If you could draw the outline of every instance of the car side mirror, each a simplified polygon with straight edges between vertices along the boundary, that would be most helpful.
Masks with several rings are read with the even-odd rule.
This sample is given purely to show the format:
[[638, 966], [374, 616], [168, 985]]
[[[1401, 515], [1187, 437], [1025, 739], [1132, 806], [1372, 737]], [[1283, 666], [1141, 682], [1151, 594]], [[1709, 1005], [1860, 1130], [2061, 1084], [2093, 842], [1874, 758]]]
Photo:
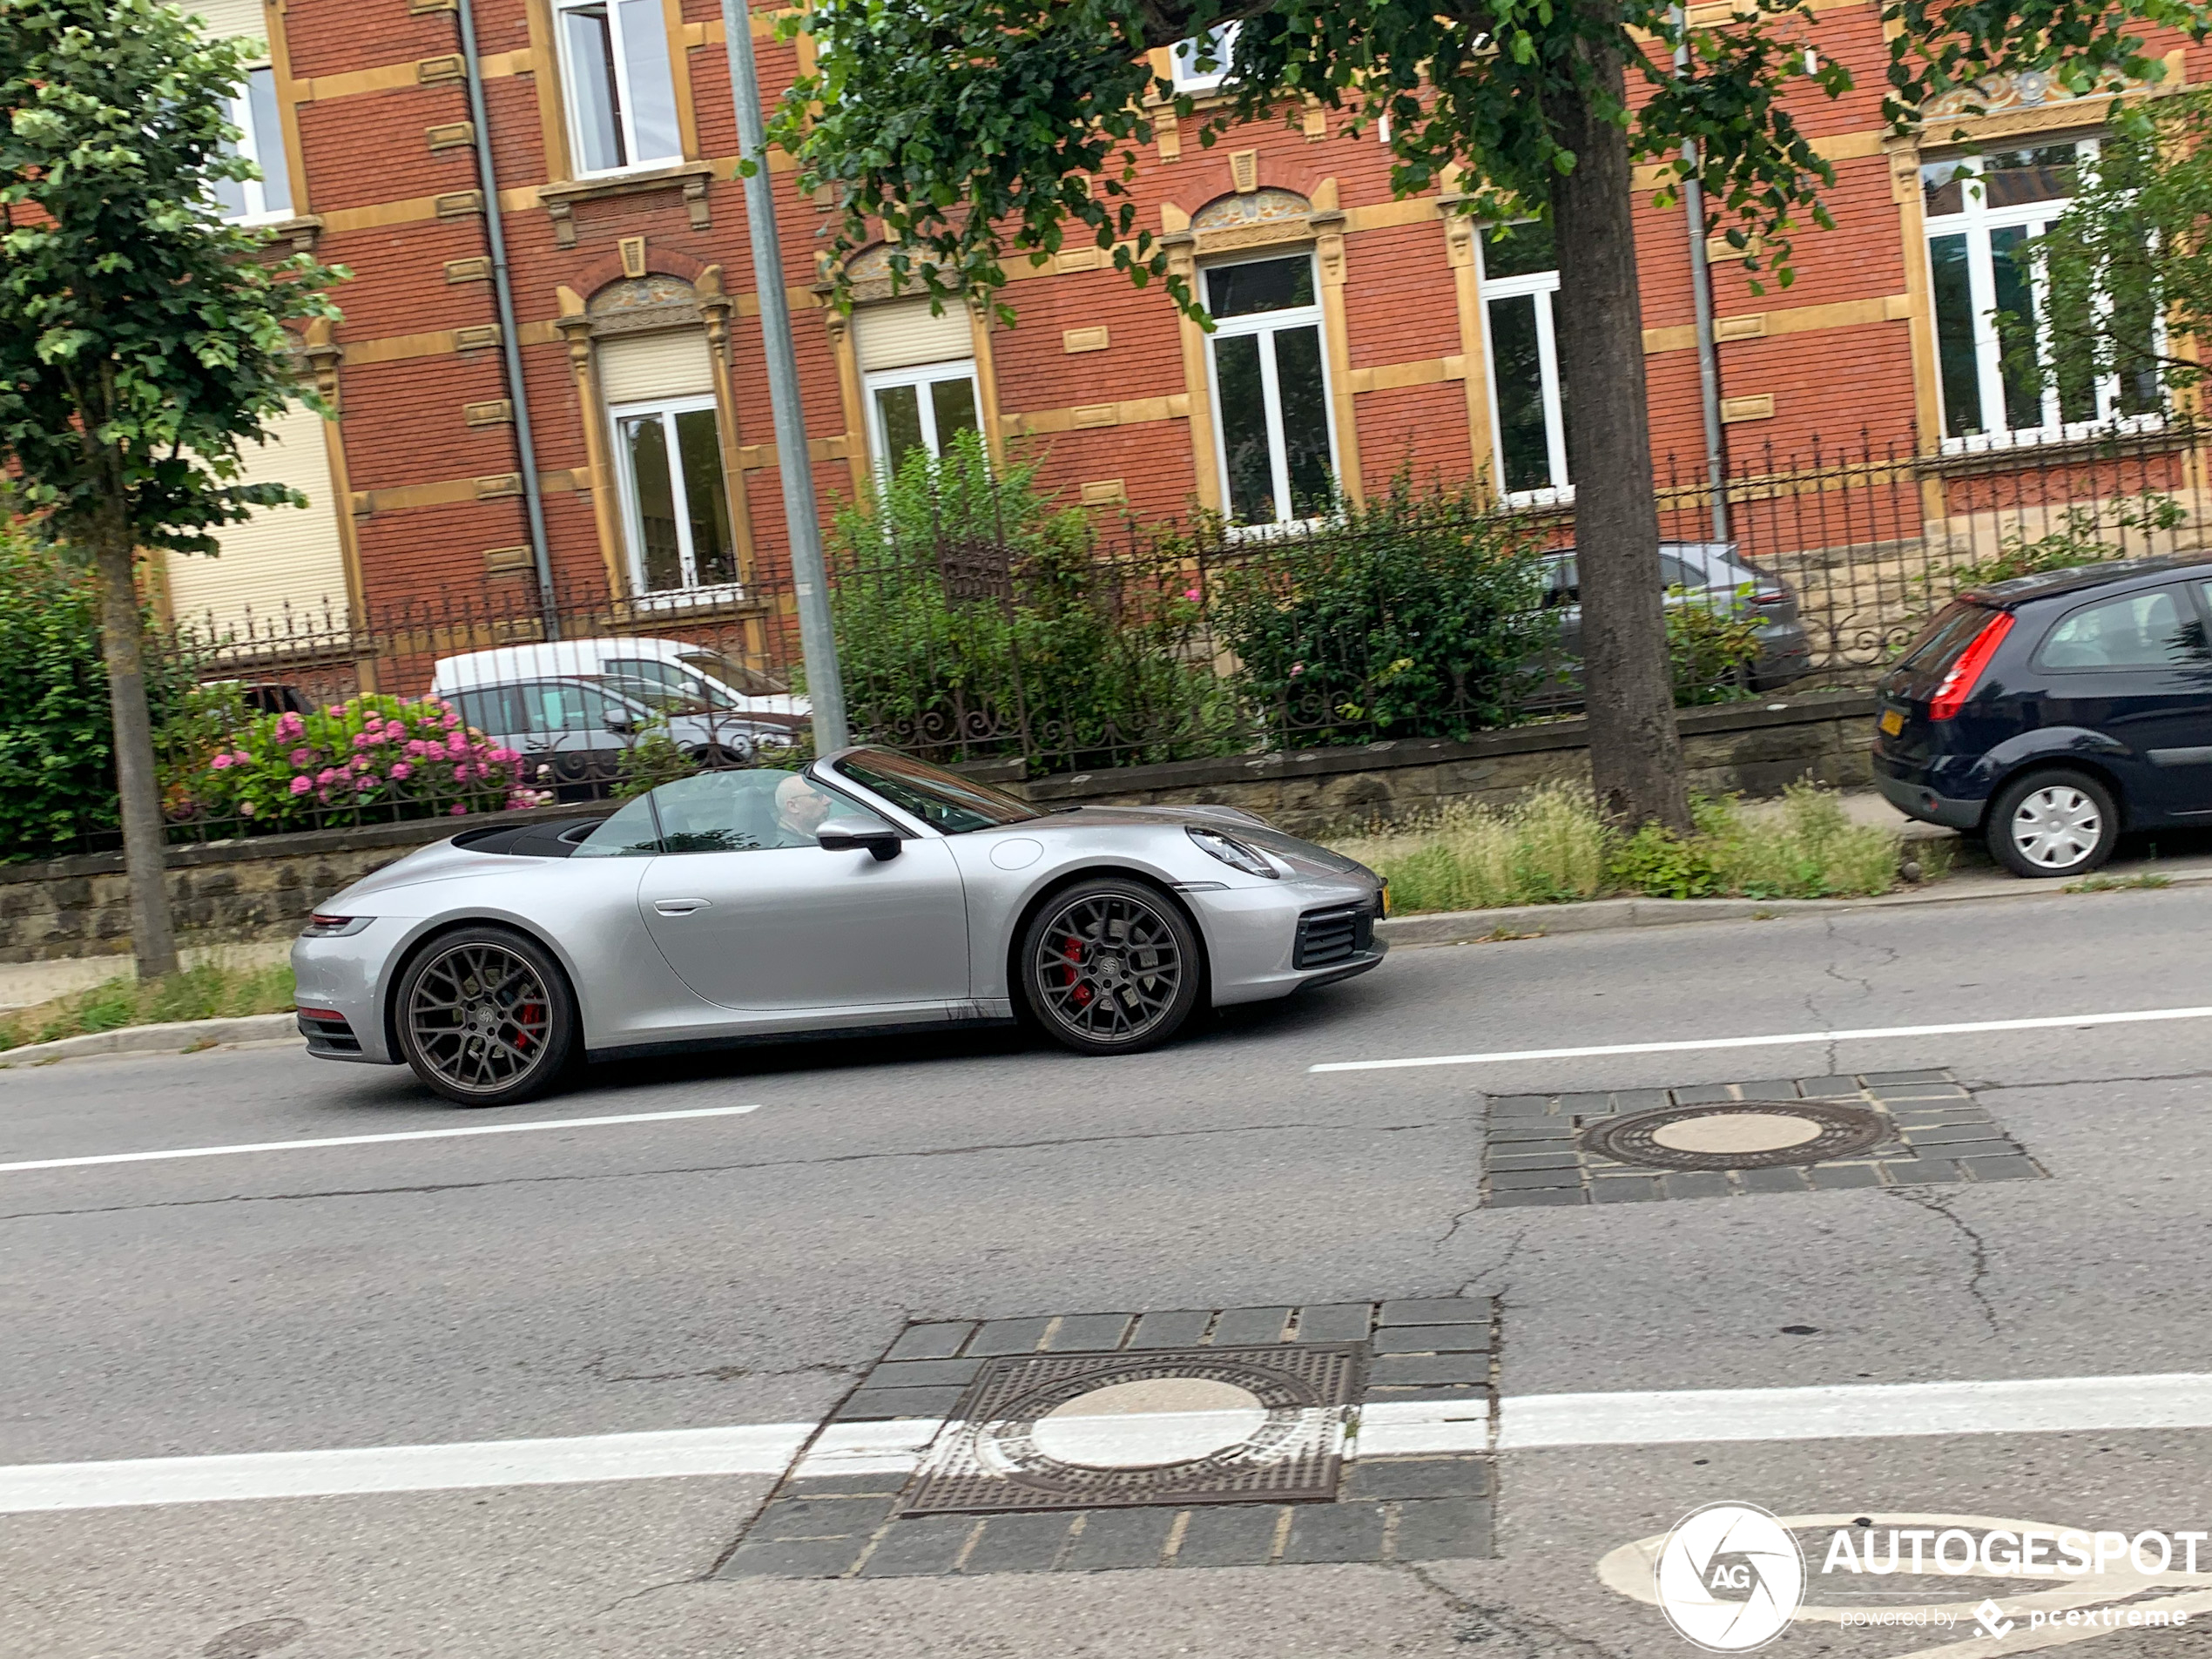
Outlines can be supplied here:
[[866, 849], [877, 861], [887, 861], [900, 855], [901, 839], [897, 831], [888, 826], [854, 817], [829, 819], [818, 827], [817, 844], [826, 851], [846, 852]]

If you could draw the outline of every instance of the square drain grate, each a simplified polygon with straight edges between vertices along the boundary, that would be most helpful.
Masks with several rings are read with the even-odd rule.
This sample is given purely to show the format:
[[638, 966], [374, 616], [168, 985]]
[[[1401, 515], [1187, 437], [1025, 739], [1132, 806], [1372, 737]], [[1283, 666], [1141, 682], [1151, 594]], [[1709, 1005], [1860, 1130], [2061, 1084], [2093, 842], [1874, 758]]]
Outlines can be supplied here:
[[[1583, 1094], [1489, 1097], [1487, 1106], [1481, 1204], [1492, 1207], [1560, 1206], [1934, 1184], [1976, 1184], [2045, 1177], [2047, 1173], [1946, 1069]], [[1669, 1160], [1708, 1166], [1660, 1168], [1606, 1154], [1635, 1145], [1635, 1136], [1618, 1132], [1624, 1119], [1671, 1112], [1683, 1117], [1700, 1106], [1774, 1126], [1795, 1101], [1814, 1116], [1842, 1117], [1819, 1109], [1834, 1106], [1876, 1124], [1879, 1136], [1814, 1141], [1807, 1161], [1791, 1161], [1786, 1149], [1742, 1157], [1737, 1168], [1724, 1153]], [[1694, 1131], [1676, 1131], [1678, 1144], [1696, 1145]], [[1842, 1148], [1831, 1157], [1822, 1152], [1831, 1143]]]
[[[1415, 1561], [1489, 1556], [1493, 1552], [1494, 1460], [1487, 1442], [1500, 1331], [1496, 1305], [1486, 1298], [1433, 1297], [1358, 1302], [912, 1323], [898, 1336], [713, 1569], [717, 1577], [873, 1578]], [[1163, 1473], [1145, 1489], [1143, 1467], [1097, 1467], [1098, 1441], [1035, 1431], [1060, 1405], [1110, 1389], [1149, 1390], [1160, 1379], [1207, 1400], [1241, 1389], [1249, 1417], [1291, 1432], [1245, 1468], [1153, 1465]], [[1020, 1460], [1037, 1451], [1076, 1471], [1023, 1466]], [[841, 1457], [873, 1447], [907, 1448], [897, 1455]], [[1344, 1423], [1357, 1412], [1360, 1439], [1346, 1444]], [[1099, 1476], [1117, 1476], [1134, 1490], [1116, 1495]]]
[[[902, 1515], [1330, 1499], [1336, 1493], [1347, 1407], [1357, 1399], [1364, 1372], [1365, 1346], [1347, 1343], [1004, 1357], [987, 1362], [953, 1413], [958, 1422], [924, 1465], [897, 1513]], [[1112, 1387], [1185, 1380], [1216, 1384], [1256, 1404], [1264, 1420], [1231, 1451], [1159, 1465], [1103, 1468], [1055, 1456], [1050, 1440], [1038, 1432], [1051, 1413]]]

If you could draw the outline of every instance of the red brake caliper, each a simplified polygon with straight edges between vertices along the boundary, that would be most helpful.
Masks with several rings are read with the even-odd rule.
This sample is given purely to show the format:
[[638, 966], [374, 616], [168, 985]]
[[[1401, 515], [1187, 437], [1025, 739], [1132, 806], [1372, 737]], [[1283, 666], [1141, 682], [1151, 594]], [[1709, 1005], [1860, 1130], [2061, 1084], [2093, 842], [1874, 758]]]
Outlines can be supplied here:
[[1062, 985], [1072, 987], [1070, 1000], [1078, 1008], [1087, 1007], [1096, 993], [1089, 984], [1077, 983], [1079, 968], [1082, 959], [1082, 948], [1080, 940], [1070, 937], [1062, 947], [1061, 954], [1068, 965], [1062, 969], [1063, 975]]

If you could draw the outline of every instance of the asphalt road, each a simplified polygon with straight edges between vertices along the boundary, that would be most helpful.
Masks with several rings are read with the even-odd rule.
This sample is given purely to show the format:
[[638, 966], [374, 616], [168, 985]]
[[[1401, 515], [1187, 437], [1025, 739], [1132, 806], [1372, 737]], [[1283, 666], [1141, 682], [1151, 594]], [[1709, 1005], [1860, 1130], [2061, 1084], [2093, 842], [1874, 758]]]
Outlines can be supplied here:
[[[1501, 1298], [1504, 1400], [1546, 1394], [2212, 1372], [2205, 1192], [2212, 1177], [2212, 1019], [1317, 1075], [1313, 1063], [2212, 1005], [2212, 892], [2174, 888], [1400, 951], [1378, 973], [1295, 1003], [1237, 1013], [1170, 1050], [1116, 1062], [1082, 1061], [1000, 1035], [801, 1047], [610, 1070], [510, 1120], [618, 1116], [757, 1103], [756, 1112], [542, 1131], [0, 1172], [0, 1466], [438, 1444], [818, 1420], [911, 1320], [1477, 1294]], [[1555, 1447], [1501, 1452], [1495, 1557], [1407, 1567], [1310, 1566], [821, 1582], [707, 1577], [774, 1481], [759, 1474], [0, 1514], [0, 1652], [64, 1656], [1364, 1656], [1689, 1654], [1654, 1610], [1598, 1581], [1598, 1561], [1710, 1501], [1743, 1500], [1784, 1514], [1973, 1515], [2134, 1531], [2212, 1526], [2212, 1429]], [[1995, 1185], [1816, 1192], [1558, 1210], [1478, 1208], [1484, 1097], [1931, 1068], [1952, 1069], [2052, 1177]], [[392, 1071], [331, 1065], [266, 1048], [0, 1070], [0, 1163], [476, 1126]], [[1867, 1656], [2028, 1652], [2025, 1632], [1978, 1649], [1950, 1633], [1798, 1624], [1773, 1651]], [[2198, 1629], [2097, 1633], [2096, 1656], [2212, 1655], [2212, 1611]]]

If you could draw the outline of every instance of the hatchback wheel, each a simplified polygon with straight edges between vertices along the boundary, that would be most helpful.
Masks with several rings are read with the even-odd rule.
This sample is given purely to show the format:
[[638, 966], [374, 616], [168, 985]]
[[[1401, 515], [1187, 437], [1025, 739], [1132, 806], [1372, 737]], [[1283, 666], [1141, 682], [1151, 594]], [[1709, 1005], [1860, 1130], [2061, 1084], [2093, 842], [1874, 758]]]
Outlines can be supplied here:
[[1056, 1041], [1076, 1052], [1096, 1055], [1130, 1053], [1163, 1042], [1185, 1023], [1199, 994], [1203, 973], [1200, 943], [1189, 920], [1162, 894], [1136, 880], [1103, 877], [1082, 882], [1051, 898], [1026, 930], [1021, 949], [1022, 987], [1030, 1012]]
[[2119, 832], [2119, 815], [2111, 793], [2102, 784], [2087, 774], [2071, 771], [2047, 771], [2032, 774], [2006, 786], [1992, 804], [1986, 826], [1986, 841], [1994, 858], [2019, 875], [2033, 878], [2074, 876], [2094, 871], [2109, 860]]
[[434, 941], [408, 967], [399, 987], [396, 1022], [401, 1054], [420, 1081], [440, 1095], [467, 1106], [503, 1106], [533, 1098], [554, 1086], [566, 1071], [576, 1047], [577, 1015], [573, 995], [557, 965], [536, 942], [505, 927], [484, 926], [462, 929]]

